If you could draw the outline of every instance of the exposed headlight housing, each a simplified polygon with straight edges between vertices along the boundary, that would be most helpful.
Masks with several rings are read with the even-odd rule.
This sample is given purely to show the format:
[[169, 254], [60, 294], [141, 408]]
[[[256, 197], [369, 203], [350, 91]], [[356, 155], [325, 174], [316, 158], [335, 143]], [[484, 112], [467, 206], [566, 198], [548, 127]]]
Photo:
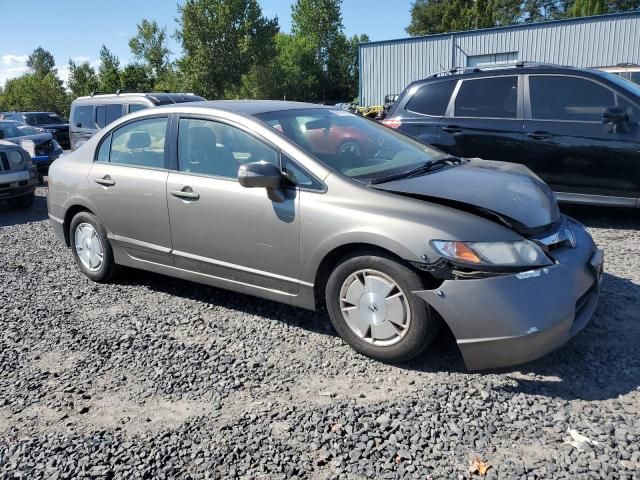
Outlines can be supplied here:
[[435, 240], [431, 242], [434, 249], [444, 257], [457, 263], [466, 264], [472, 266], [517, 267], [551, 266], [552, 262], [542, 249], [534, 242], [527, 240], [512, 242], [468, 242]]

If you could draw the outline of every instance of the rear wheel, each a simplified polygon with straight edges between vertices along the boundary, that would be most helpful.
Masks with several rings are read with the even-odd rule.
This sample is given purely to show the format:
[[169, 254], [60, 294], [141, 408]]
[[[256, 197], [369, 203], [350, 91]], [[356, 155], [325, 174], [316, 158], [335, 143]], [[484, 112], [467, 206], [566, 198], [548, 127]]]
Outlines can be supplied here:
[[433, 340], [437, 334], [440, 326], [439, 319], [427, 304], [410, 292], [424, 289], [422, 281], [414, 271], [393, 259], [376, 255], [363, 255], [345, 258], [334, 270], [329, 277], [326, 290], [326, 304], [332, 323], [342, 338], [357, 351], [378, 360], [390, 362], [401, 362], [406, 361], [420, 354]]
[[110, 280], [115, 275], [117, 266], [114, 261], [113, 253], [104, 228], [96, 216], [88, 212], [79, 212], [72, 220], [70, 226], [70, 238], [73, 255], [77, 265], [86, 276], [97, 282], [105, 282]]

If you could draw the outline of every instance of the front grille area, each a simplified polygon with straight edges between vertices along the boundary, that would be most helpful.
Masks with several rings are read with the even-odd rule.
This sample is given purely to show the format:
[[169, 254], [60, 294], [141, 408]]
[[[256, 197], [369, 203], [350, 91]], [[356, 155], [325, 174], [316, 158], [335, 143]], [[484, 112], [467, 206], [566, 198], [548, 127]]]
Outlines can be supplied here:
[[6, 153], [4, 152], [0, 152], [0, 170], [6, 170], [6, 171], [10, 170], [10, 166], [8, 158]]

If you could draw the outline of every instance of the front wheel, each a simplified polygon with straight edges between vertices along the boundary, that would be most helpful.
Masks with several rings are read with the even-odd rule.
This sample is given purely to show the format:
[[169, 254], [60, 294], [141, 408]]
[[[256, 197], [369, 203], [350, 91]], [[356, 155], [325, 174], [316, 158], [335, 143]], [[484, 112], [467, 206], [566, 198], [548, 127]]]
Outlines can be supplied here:
[[411, 292], [424, 289], [422, 280], [413, 270], [391, 258], [374, 255], [363, 255], [345, 258], [334, 270], [329, 277], [326, 290], [326, 304], [332, 323], [342, 339], [359, 352], [375, 359], [387, 362], [404, 362], [420, 354], [433, 340], [439, 331], [440, 320], [426, 303]]
[[92, 280], [98, 282], [107, 282], [115, 275], [117, 266], [114, 261], [113, 253], [104, 228], [96, 216], [88, 212], [79, 212], [72, 220], [70, 226], [70, 236], [72, 250], [75, 262], [84, 274]]

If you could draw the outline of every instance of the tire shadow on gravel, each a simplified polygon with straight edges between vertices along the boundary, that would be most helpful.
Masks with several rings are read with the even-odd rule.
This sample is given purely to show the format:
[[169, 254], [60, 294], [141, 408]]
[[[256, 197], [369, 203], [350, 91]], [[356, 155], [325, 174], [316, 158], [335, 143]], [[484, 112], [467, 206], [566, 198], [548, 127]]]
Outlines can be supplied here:
[[565, 204], [561, 206], [562, 212], [576, 219], [588, 227], [613, 229], [636, 230], [640, 230], [640, 209], [626, 208], [601, 207], [581, 205], [573, 205]]
[[43, 221], [48, 218], [47, 209], [47, 201], [45, 196], [36, 194], [33, 206], [27, 209], [20, 209], [12, 207], [5, 201], [0, 202], [0, 227], [8, 227], [17, 225]]

